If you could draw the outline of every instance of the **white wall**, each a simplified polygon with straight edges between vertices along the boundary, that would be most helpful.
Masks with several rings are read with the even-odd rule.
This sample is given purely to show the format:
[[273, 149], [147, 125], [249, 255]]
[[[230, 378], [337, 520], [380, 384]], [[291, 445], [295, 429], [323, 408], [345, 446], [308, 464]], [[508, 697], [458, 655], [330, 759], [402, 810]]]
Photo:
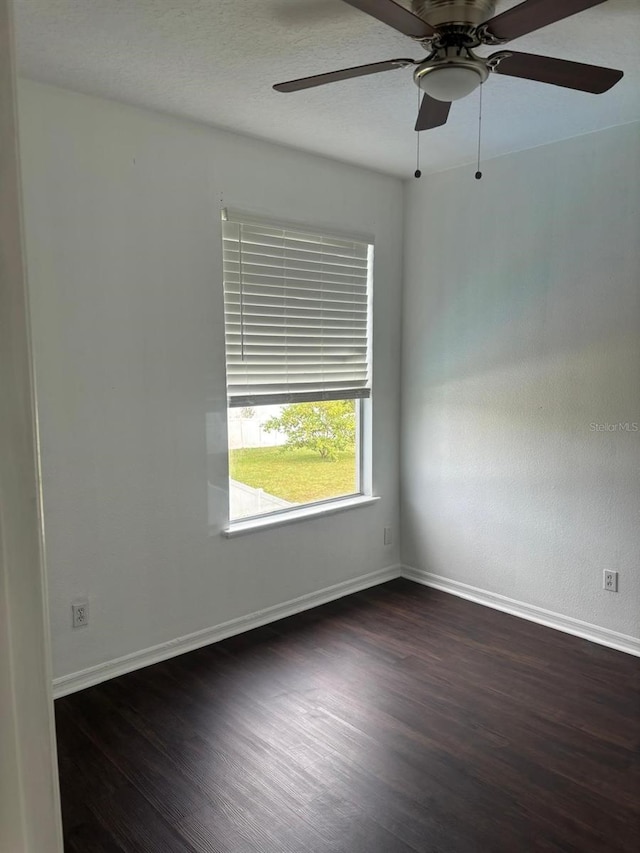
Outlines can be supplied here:
[[[398, 451], [402, 185], [395, 179], [172, 118], [24, 81], [20, 90], [27, 243], [42, 440], [43, 483], [55, 676], [63, 676], [396, 563], [397, 547], [383, 547], [383, 525], [398, 523]], [[219, 534], [227, 519], [226, 416], [219, 210], [222, 193], [227, 205], [376, 237], [374, 324], [375, 335], [373, 433], [375, 506], [227, 541]], [[90, 597], [90, 627], [71, 631], [70, 601], [81, 594]], [[206, 413], [217, 425], [217, 453], [206, 456]], [[213, 532], [208, 529], [207, 479], [216, 485]]]
[[45, 585], [41, 548], [41, 533], [33, 377], [32, 373], [27, 286], [23, 258], [20, 186], [17, 138], [14, 45], [10, 3], [0, 0], [0, 852], [5, 853], [55, 853], [63, 851], [54, 734]]
[[[592, 432], [591, 423], [640, 422], [640, 124], [623, 126], [485, 163], [483, 182], [474, 181], [472, 166], [435, 175], [409, 186], [406, 209], [406, 276], [403, 353], [403, 562], [407, 565], [639, 638], [640, 632], [640, 432]], [[620, 571], [620, 594], [602, 591], [602, 569]]]

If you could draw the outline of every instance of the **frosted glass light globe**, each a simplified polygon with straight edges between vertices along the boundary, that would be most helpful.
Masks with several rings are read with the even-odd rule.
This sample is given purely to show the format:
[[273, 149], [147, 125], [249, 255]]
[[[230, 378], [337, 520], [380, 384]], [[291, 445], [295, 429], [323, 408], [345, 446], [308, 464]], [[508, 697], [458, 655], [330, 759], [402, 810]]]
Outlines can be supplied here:
[[483, 82], [480, 73], [474, 69], [469, 67], [446, 66], [432, 69], [429, 73], [420, 77], [419, 84], [420, 88], [436, 100], [446, 102], [456, 101], [472, 93]]

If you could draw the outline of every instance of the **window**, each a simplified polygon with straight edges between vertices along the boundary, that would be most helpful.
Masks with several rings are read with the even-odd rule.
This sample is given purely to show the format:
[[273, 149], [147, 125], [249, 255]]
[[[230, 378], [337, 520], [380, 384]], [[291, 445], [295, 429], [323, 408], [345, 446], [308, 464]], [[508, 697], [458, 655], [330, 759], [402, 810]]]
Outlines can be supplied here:
[[285, 513], [295, 507], [361, 494], [361, 443], [362, 401], [370, 396], [370, 305], [373, 247], [370, 243], [259, 219], [227, 210], [223, 212], [223, 247], [231, 521], [274, 513]]

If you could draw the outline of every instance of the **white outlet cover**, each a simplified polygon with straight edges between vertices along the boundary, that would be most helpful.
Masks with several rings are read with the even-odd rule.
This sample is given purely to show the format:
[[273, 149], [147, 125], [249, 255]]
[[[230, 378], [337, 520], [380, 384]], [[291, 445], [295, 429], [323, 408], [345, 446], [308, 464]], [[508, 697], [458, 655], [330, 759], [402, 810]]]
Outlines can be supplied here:
[[89, 602], [87, 598], [73, 600], [72, 605], [72, 624], [74, 628], [78, 628], [87, 626], [89, 621]]

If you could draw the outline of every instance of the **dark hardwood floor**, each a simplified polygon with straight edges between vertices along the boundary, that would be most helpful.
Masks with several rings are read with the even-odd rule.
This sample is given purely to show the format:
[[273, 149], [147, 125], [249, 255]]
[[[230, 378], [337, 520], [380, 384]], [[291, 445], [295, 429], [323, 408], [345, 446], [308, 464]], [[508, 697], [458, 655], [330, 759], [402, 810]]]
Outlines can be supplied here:
[[597, 853], [638, 853], [640, 846], [640, 660], [405, 581], [396, 581], [58, 700], [56, 709], [66, 853], [133, 851], [197, 853], [416, 853]]

